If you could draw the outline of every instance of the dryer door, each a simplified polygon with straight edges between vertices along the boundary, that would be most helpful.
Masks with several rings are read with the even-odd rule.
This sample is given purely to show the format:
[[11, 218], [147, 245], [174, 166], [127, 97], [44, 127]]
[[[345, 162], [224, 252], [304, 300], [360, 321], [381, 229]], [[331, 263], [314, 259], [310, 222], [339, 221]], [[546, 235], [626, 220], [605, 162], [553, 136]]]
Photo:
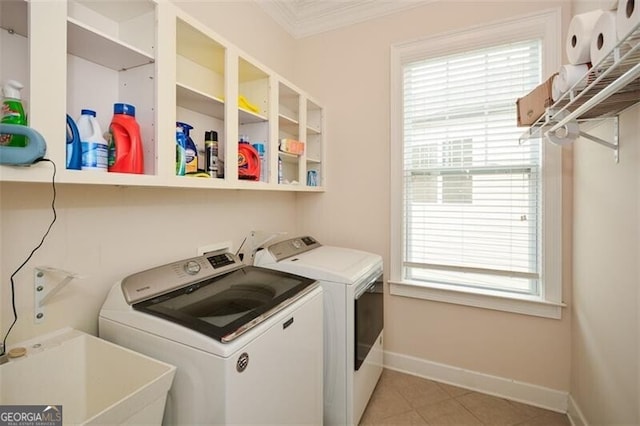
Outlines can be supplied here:
[[383, 328], [384, 323], [383, 318], [383, 276], [381, 274], [372, 280], [356, 293], [355, 298], [355, 356], [354, 358], [355, 362], [354, 369], [358, 370], [374, 345]]

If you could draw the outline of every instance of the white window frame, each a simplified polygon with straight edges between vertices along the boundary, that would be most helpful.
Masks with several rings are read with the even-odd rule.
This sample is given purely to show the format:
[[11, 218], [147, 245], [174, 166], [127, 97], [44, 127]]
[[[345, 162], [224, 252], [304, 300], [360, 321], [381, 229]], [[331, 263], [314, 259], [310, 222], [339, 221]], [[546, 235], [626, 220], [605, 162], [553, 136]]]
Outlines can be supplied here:
[[551, 76], [560, 66], [561, 50], [561, 9], [555, 8], [520, 17], [394, 45], [391, 48], [391, 183], [390, 200], [391, 228], [390, 295], [411, 297], [550, 318], [561, 319], [563, 305], [562, 300], [562, 175], [561, 148], [542, 141], [542, 259], [540, 296], [517, 295], [488, 290], [463, 288], [422, 282], [409, 282], [402, 279], [404, 249], [402, 229], [403, 225], [403, 141], [402, 90], [403, 64], [419, 58], [441, 56], [502, 43], [506, 40], [518, 41], [538, 38], [542, 40], [542, 76]]

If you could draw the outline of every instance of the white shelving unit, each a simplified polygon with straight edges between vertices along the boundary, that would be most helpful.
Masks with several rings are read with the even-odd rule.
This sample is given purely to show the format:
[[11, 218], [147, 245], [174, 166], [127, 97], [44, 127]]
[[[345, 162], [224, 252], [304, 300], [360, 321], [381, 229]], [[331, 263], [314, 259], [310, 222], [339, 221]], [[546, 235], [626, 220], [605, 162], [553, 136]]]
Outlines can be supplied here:
[[[618, 114], [625, 109], [640, 102], [640, 24], [629, 35], [619, 42], [609, 54], [587, 72], [582, 79], [548, 108], [546, 113], [524, 133], [521, 139], [541, 137], [558, 131], [562, 132], [566, 125], [573, 121], [581, 122], [599, 120], [614, 120], [614, 133], [610, 141], [596, 137], [584, 131], [580, 131], [579, 135], [590, 140], [613, 150], [615, 162], [619, 159], [618, 130]], [[582, 86], [582, 90], [575, 89]]]
[[[24, 83], [23, 98], [31, 126], [43, 135], [47, 143], [47, 156], [58, 164], [57, 182], [74, 184], [302, 191], [322, 191], [325, 171], [322, 108], [304, 92], [246, 54], [172, 3], [155, 0], [140, 0], [133, 2], [114, 2], [110, 0], [71, 0], [56, 2], [0, 1], [2, 43], [0, 80], [15, 79]], [[103, 131], [107, 130], [113, 114], [113, 104], [121, 102], [134, 105], [144, 144], [145, 168], [143, 175], [66, 170], [65, 115], [78, 119], [82, 108], [94, 109]], [[200, 151], [204, 151], [204, 132], [211, 130], [217, 131], [224, 177], [212, 178], [175, 176], [175, 121], [187, 122], [194, 127], [191, 134]], [[240, 135], [248, 137], [251, 143], [264, 143], [269, 174], [265, 183], [238, 179], [237, 158]], [[40, 163], [27, 167], [0, 166], [0, 181], [48, 182], [52, 179], [50, 165]], [[290, 184], [278, 183], [278, 140], [283, 137], [291, 137], [306, 143], [305, 155], [282, 155]], [[319, 186], [306, 185], [307, 170], [315, 170], [319, 177]]]

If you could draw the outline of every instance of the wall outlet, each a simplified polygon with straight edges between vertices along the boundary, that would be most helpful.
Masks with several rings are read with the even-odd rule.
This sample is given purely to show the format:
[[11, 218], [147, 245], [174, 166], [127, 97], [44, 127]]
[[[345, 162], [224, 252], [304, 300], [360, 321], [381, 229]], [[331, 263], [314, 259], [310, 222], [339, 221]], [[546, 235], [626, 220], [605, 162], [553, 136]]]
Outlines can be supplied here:
[[216, 252], [233, 252], [233, 245], [231, 241], [225, 241], [223, 242], [215, 243], [202, 246], [198, 248], [197, 253], [198, 256], [201, 256], [207, 253]]

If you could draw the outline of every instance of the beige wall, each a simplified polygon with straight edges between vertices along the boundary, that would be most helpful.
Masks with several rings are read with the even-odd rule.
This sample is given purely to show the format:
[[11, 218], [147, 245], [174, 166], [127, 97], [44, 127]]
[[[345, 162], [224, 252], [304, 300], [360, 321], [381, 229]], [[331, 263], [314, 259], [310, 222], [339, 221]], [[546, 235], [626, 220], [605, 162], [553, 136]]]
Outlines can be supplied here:
[[[389, 152], [397, 147], [390, 145], [389, 74], [390, 65], [389, 52], [392, 44], [555, 7], [563, 7], [565, 21], [569, 18], [568, 2], [508, 2], [461, 2], [437, 3], [301, 40], [296, 61], [300, 85], [321, 98], [325, 105], [328, 128], [329, 192], [318, 196], [299, 196], [301, 227], [327, 243], [351, 246], [380, 253], [385, 258], [385, 270], [389, 270]], [[569, 390], [570, 333], [570, 315], [566, 309], [562, 320], [552, 320], [435, 302], [386, 295], [385, 350], [431, 361], [564, 391]], [[570, 256], [566, 257], [564, 297], [570, 296]], [[565, 236], [565, 254], [569, 256], [570, 225]], [[564, 209], [570, 216], [571, 200], [567, 196]]]
[[[97, 316], [107, 292], [116, 281], [127, 274], [184, 257], [196, 256], [198, 246], [223, 241], [232, 241], [236, 249], [250, 230], [285, 231], [295, 235], [297, 221], [295, 195], [291, 193], [221, 190], [199, 190], [59, 185], [56, 205], [59, 218], [42, 248], [16, 277], [16, 296], [19, 320], [8, 340], [9, 344], [65, 326], [70, 326], [93, 333], [97, 332]], [[12, 320], [9, 277], [39, 241], [51, 219], [51, 186], [47, 184], [1, 183], [0, 189], [0, 328], [4, 334]], [[191, 14], [258, 61], [286, 77], [291, 77], [293, 70], [292, 39], [257, 7], [248, 2], [187, 2], [182, 5]], [[37, 326], [33, 320], [33, 267], [44, 265], [60, 268], [85, 276], [82, 280], [76, 280], [54, 297], [46, 307], [46, 320]]]
[[[574, 400], [590, 424], [640, 424], [640, 230], [640, 106], [636, 106], [622, 114], [620, 122], [620, 164], [613, 162], [612, 152], [587, 140], [579, 140], [575, 147], [575, 199], [574, 282], [571, 393]], [[597, 135], [610, 140], [613, 134], [611, 124], [592, 130]]]
[[[585, 139], [580, 140], [574, 145], [574, 265], [571, 378], [570, 394], [588, 424], [640, 424], [640, 171], [640, 106], [637, 105], [620, 115], [620, 164], [613, 162], [611, 151]], [[605, 6], [607, 1], [598, 2], [581, 0], [574, 3], [572, 13], [577, 14]], [[611, 140], [613, 133], [612, 123], [607, 123], [589, 131], [607, 140]]]

